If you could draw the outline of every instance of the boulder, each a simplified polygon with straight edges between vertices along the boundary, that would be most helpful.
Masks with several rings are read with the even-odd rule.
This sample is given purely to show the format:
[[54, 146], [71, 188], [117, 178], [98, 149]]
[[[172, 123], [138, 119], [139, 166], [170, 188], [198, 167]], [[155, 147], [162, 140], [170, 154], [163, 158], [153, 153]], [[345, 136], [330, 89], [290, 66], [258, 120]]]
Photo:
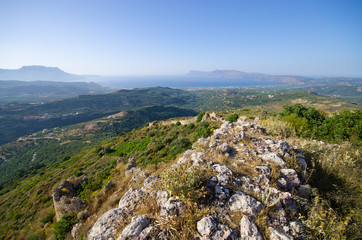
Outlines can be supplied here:
[[245, 215], [244, 215], [241, 220], [240, 223], [240, 235], [241, 239], [250, 240], [263, 240], [262, 236], [261, 235], [258, 230], [256, 225], [249, 216]]
[[294, 188], [299, 186], [301, 182], [300, 181], [296, 172], [294, 169], [281, 169], [280, 172], [281, 177], [282, 177], [286, 180], [287, 184], [287, 188], [288, 190], [292, 190]]
[[177, 216], [180, 216], [183, 211], [183, 206], [182, 202], [172, 197], [168, 199], [166, 203], [164, 203], [161, 207], [160, 214], [158, 214], [162, 217]]
[[133, 188], [130, 188], [119, 201], [119, 208], [123, 208], [129, 210], [129, 211], [133, 211], [137, 205], [144, 197], [144, 193], [142, 190]]
[[201, 219], [201, 220], [197, 222], [197, 229], [201, 236], [205, 238], [205, 237], [209, 237], [217, 228], [218, 223], [217, 222], [213, 217], [209, 216], [206, 216]]
[[282, 167], [285, 167], [286, 165], [285, 161], [283, 159], [279, 154], [271, 152], [272, 153], [268, 153], [261, 155], [260, 156], [261, 159], [268, 162], [272, 162], [277, 164]]
[[168, 198], [168, 193], [165, 191], [159, 190], [158, 192], [157, 190], [156, 200], [158, 205], [161, 206], [165, 204], [167, 202]]
[[125, 240], [138, 239], [138, 237], [143, 230], [150, 225], [150, 220], [148, 216], [146, 215], [138, 215], [140, 216], [133, 217], [131, 223], [125, 227], [121, 234], [117, 239], [118, 240]]
[[312, 194], [312, 189], [310, 185], [308, 184], [306, 185], [300, 185], [300, 187], [298, 189], [298, 193], [300, 197], [307, 199], [309, 199], [311, 192]]
[[270, 236], [270, 240], [293, 240], [294, 238], [290, 236], [278, 229], [273, 227], [269, 227]]
[[56, 216], [58, 222], [64, 214], [69, 214], [71, 213], [76, 214], [80, 211], [87, 206], [87, 203], [82, 201], [77, 197], [76, 197], [78, 189], [82, 186], [83, 183], [88, 181], [87, 177], [83, 177], [75, 178], [73, 177], [68, 179], [61, 182], [58, 187], [53, 189], [53, 195], [52, 193], [54, 207]]
[[213, 240], [227, 240], [236, 239], [236, 237], [234, 233], [228, 226], [221, 224], [219, 224], [216, 230], [212, 233], [211, 238]]
[[219, 164], [214, 164], [212, 167], [213, 170], [220, 174], [226, 174], [230, 176], [232, 175], [232, 171], [225, 165]]
[[106, 240], [112, 238], [114, 238], [118, 231], [118, 226], [123, 219], [127, 218], [128, 214], [128, 213], [125, 209], [119, 208], [109, 210], [100, 217], [89, 231], [88, 234], [88, 239], [91, 240]]
[[261, 203], [254, 198], [241, 191], [237, 191], [234, 195], [231, 196], [229, 200], [229, 204], [230, 208], [232, 211], [241, 210], [245, 213], [250, 215], [256, 217], [258, 213], [262, 210], [263, 206]]

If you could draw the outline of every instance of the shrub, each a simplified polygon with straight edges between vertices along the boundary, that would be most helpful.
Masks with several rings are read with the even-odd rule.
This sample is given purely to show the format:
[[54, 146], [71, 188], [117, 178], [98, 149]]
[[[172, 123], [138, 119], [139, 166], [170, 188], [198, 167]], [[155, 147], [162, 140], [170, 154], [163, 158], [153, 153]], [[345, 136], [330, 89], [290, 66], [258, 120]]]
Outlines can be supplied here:
[[52, 211], [48, 213], [41, 219], [41, 222], [45, 224], [48, 223], [52, 223], [55, 215], [54, 211]]
[[189, 169], [185, 165], [181, 165], [170, 169], [164, 172], [161, 176], [162, 181], [161, 182], [164, 189], [166, 191], [172, 196], [176, 196], [184, 200], [189, 200], [196, 201], [205, 195], [205, 191], [202, 185], [202, 178], [199, 171], [193, 168]]
[[59, 240], [63, 240], [71, 230], [73, 225], [76, 224], [76, 216], [73, 214], [66, 214], [62, 216], [62, 217], [54, 226], [54, 234], [56, 239]]
[[236, 122], [239, 116], [237, 115], [239, 114], [233, 113], [235, 114], [230, 114], [225, 117], [225, 120], [231, 122]]
[[196, 122], [198, 123], [199, 121], [200, 123], [203, 117], [206, 113], [206, 111], [203, 111], [198, 114]]

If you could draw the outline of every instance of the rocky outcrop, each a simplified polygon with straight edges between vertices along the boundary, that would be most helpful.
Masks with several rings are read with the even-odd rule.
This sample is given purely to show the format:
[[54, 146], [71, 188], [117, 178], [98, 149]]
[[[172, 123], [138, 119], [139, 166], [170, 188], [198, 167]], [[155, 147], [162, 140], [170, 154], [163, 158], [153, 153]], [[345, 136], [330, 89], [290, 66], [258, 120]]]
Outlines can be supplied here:
[[[205, 239], [244, 239], [263, 240], [262, 235], [272, 239], [303, 239], [302, 235], [303, 227], [298, 217], [301, 207], [298, 203], [300, 197], [308, 199], [311, 192], [310, 186], [303, 183], [306, 175], [305, 171], [307, 167], [304, 156], [300, 154], [299, 149], [284, 141], [278, 141], [266, 135], [266, 129], [254, 122], [248, 121], [243, 116], [235, 123], [225, 122], [207, 138], [201, 138], [170, 167], [175, 168], [182, 166], [185, 171], [201, 171], [208, 174], [202, 182], [202, 188], [207, 192], [201, 202], [194, 202], [194, 209], [202, 209], [208, 212], [198, 219], [195, 229], [187, 229], [194, 232], [194, 238]], [[139, 189], [131, 188], [120, 199], [118, 208], [112, 209], [101, 216], [88, 233], [89, 239], [158, 239], [170, 239], [172, 229], [168, 224], [163, 230], [161, 222], [175, 221], [190, 213], [187, 203], [162, 187], [159, 176], [150, 176], [145, 179], [143, 186]], [[141, 205], [150, 205], [149, 200], [153, 199], [156, 210], [152, 214], [133, 216], [137, 212], [137, 207]], [[130, 176], [138, 172], [135, 159], [130, 159], [129, 164], [126, 168], [126, 175]], [[300, 173], [289, 167], [291, 159], [294, 164], [299, 164]], [[235, 227], [235, 220], [231, 217], [242, 212], [242, 217], [237, 219], [238, 227]], [[205, 119], [220, 119], [219, 115], [205, 115]], [[262, 228], [259, 224], [258, 217], [265, 219]], [[129, 220], [133, 215], [132, 221]]]
[[53, 189], [53, 195], [52, 193], [54, 207], [57, 220], [58, 222], [64, 214], [71, 214], [71, 213], [75, 214], [87, 206], [87, 203], [82, 201], [77, 197], [77, 192], [81, 185], [89, 180], [86, 177], [78, 178], [73, 177], [62, 181], [59, 186]]

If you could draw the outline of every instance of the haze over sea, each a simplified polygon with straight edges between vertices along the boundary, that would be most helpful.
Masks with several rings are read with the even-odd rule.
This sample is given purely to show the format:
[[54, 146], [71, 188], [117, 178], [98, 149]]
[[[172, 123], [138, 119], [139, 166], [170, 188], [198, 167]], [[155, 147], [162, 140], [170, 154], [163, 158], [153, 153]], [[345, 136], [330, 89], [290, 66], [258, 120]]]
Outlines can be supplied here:
[[160, 87], [183, 88], [192, 88], [221, 87], [246, 87], [257, 86], [276, 85], [280, 85], [284, 83], [276, 83], [260, 81], [257, 82], [253, 81], [247, 81], [238, 79], [216, 78], [201, 78], [181, 76], [128, 76], [130, 77], [122, 76], [110, 76], [108, 77], [104, 77], [88, 80], [98, 83], [103, 86], [107, 87], [118, 88], [133, 88], [154, 87], [158, 86]]

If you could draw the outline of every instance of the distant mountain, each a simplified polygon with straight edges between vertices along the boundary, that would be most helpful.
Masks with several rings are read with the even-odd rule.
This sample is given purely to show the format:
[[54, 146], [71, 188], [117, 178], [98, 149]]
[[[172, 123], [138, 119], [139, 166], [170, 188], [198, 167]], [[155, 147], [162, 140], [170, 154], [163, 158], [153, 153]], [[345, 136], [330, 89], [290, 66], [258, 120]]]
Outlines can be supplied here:
[[103, 87], [95, 83], [81, 82], [63, 82], [41, 81], [28, 81], [6, 80], [0, 80], [0, 106], [5, 104], [17, 102], [18, 103], [40, 102], [44, 102], [56, 99], [62, 99], [66, 98], [75, 97], [79, 95], [92, 94], [96, 94], [105, 93], [113, 90], [110, 88]]
[[39, 81], [37, 80], [46, 81], [65, 81], [86, 80], [87, 76], [76, 75], [67, 73], [56, 67], [34, 66], [24, 66], [19, 69], [0, 69], [0, 80], [11, 80], [34, 81]]
[[273, 75], [257, 73], [249, 73], [233, 70], [216, 70], [211, 72], [195, 71], [191, 71], [185, 76], [196, 78], [215, 78], [220, 79], [218, 78], [229, 79], [237, 79], [243, 81], [269, 82], [273, 83], [277, 83], [300, 84], [305, 84], [310, 82], [314, 79], [306, 77], [287, 75]]

